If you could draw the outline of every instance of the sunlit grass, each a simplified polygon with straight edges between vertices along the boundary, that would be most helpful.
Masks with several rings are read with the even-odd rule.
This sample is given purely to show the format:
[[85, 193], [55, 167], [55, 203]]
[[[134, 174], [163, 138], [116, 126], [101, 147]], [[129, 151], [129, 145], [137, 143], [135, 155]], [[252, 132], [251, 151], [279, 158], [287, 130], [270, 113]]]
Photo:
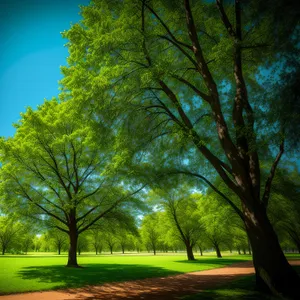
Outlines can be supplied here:
[[251, 259], [250, 255], [231, 256], [227, 256], [221, 259], [216, 258], [215, 255], [196, 256], [197, 260], [189, 263], [183, 253], [175, 255], [168, 254], [164, 255], [159, 254], [155, 256], [147, 254], [138, 255], [134, 254], [116, 255], [99, 255], [85, 254], [78, 257], [78, 263], [85, 268], [79, 269], [64, 268], [67, 261], [67, 255], [58, 256], [53, 253], [47, 255], [42, 253], [35, 255], [30, 254], [28, 255], [9, 255], [0, 257], [0, 294], [61, 288], [72, 287], [78, 287], [91, 284], [99, 284], [107, 282], [122, 281], [165, 276], [220, 267], [237, 262]]

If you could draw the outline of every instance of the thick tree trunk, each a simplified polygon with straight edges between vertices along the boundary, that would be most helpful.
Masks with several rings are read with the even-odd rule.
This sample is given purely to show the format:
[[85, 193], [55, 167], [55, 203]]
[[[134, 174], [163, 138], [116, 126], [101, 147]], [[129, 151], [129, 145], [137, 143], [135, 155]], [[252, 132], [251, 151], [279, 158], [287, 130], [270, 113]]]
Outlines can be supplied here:
[[156, 255], [156, 248], [154, 246], [153, 250], [153, 254]]
[[256, 277], [257, 289], [265, 291], [270, 291], [276, 295], [282, 295], [290, 299], [300, 299], [300, 279], [294, 269], [289, 264], [281, 248], [276, 234], [268, 218], [264, 206], [260, 205], [259, 207], [255, 207], [252, 211], [244, 207], [245, 224], [247, 232], [251, 245], [253, 256], [253, 261], [256, 273]]
[[69, 233], [70, 243], [68, 255], [68, 260], [67, 267], [75, 267], [75, 268], [79, 267], [77, 261], [77, 246], [78, 236], [77, 231], [75, 226], [74, 226], [70, 228], [69, 229]]
[[5, 247], [3, 245], [2, 251], [2, 255], [4, 255], [6, 251]]
[[192, 247], [190, 244], [186, 244], [187, 257], [189, 261], [191, 260], [195, 260]]
[[218, 258], [222, 258], [221, 252], [218, 244], [216, 244], [218, 243], [214, 244], [215, 250]]
[[112, 246], [108, 247], [110, 248], [110, 253], [113, 254], [113, 247]]
[[62, 254], [61, 253], [61, 249], [62, 248], [58, 247], [58, 255]]
[[248, 247], [249, 255], [253, 255], [252, 254], [251, 244], [248, 238]]
[[241, 253], [240, 248], [236, 249], [238, 250], [238, 254], [241, 255]]

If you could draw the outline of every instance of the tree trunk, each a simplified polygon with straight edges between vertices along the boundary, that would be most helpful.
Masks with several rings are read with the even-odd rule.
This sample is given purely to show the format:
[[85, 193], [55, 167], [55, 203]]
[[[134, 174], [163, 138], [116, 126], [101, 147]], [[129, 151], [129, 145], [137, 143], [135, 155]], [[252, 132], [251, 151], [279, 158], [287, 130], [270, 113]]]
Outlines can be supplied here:
[[203, 256], [203, 252], [201, 247], [199, 245], [200, 256]]
[[237, 250], [239, 255], [241, 255], [241, 252], [239, 247]]
[[271, 292], [276, 295], [282, 295], [285, 297], [292, 299], [300, 299], [300, 280], [296, 272], [289, 264], [281, 248], [276, 234], [267, 216], [265, 208], [261, 205], [252, 210], [245, 206], [243, 208], [244, 212], [246, 229], [251, 245], [253, 256], [253, 261], [256, 273], [256, 283], [259, 290]]
[[156, 255], [156, 248], [154, 246], [153, 251], [154, 255]]
[[251, 244], [248, 237], [248, 247], [249, 255], [253, 255], [252, 254]]
[[77, 246], [78, 236], [77, 231], [75, 226], [71, 226], [73, 227], [69, 228], [69, 233], [70, 243], [68, 255], [68, 260], [67, 267], [75, 267], [75, 268], [79, 267], [77, 261]]
[[190, 244], [186, 243], [186, 245], [187, 257], [189, 261], [194, 260], [195, 260], [192, 247]]
[[222, 258], [221, 252], [218, 244], [217, 243], [215, 244], [214, 245], [216, 252], [218, 258]]
[[4, 255], [6, 250], [4, 246], [2, 248], [2, 255]]
[[61, 253], [61, 247], [58, 247], [58, 255], [62, 254]]

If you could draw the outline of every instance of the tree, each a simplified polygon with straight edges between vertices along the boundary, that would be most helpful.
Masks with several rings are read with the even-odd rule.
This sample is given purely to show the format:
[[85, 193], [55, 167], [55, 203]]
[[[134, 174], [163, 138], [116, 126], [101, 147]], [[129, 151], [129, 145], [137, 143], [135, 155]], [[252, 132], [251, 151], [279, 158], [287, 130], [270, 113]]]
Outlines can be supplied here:
[[123, 229], [119, 229], [117, 233], [116, 237], [121, 248], [122, 253], [125, 254], [126, 247], [127, 248], [128, 248], [132, 239], [132, 238], [127, 231]]
[[21, 249], [26, 255], [28, 251], [30, 249], [33, 245], [34, 234], [30, 232], [25, 232], [27, 233], [22, 234], [21, 241]]
[[232, 231], [231, 229], [234, 224], [234, 217], [233, 212], [230, 206], [226, 205], [222, 205], [212, 197], [202, 196], [198, 201], [198, 208], [200, 212], [201, 217], [201, 221], [205, 229], [205, 236], [208, 241], [215, 250], [218, 258], [222, 258], [221, 251], [221, 245], [224, 245], [232, 243], [231, 236], [232, 238]]
[[4, 255], [8, 249], [12, 246], [22, 229], [22, 225], [13, 218], [11, 218], [8, 216], [0, 216], [0, 244], [2, 255]]
[[114, 248], [117, 243], [117, 239], [116, 238], [112, 232], [106, 232], [104, 235], [104, 240], [108, 247], [111, 255], [112, 253], [113, 255], [113, 252]]
[[42, 244], [41, 235], [39, 234], [40, 235], [35, 235], [33, 238], [32, 244], [33, 242], [34, 250], [35, 252], [39, 252], [42, 246]]
[[199, 211], [197, 209], [197, 203], [196, 201], [197, 197], [196, 193], [192, 194], [191, 188], [186, 185], [182, 185], [172, 189], [168, 191], [165, 188], [164, 190], [160, 189], [156, 190], [157, 195], [152, 195], [151, 201], [161, 205], [165, 211], [166, 215], [169, 220], [168, 224], [170, 228], [173, 228], [172, 232], [176, 238], [183, 242], [185, 246], [188, 260], [194, 260], [193, 247], [195, 247], [197, 242], [200, 238], [202, 229], [201, 227]]
[[57, 251], [58, 255], [60, 255], [62, 250], [67, 246], [67, 237], [66, 233], [63, 232], [57, 229], [53, 229], [55, 230], [51, 230], [48, 232], [49, 238], [50, 236], [51, 241], [55, 247], [55, 248]]
[[161, 236], [159, 229], [159, 225], [158, 221], [159, 217], [159, 213], [157, 212], [158, 213], [153, 213], [145, 216], [142, 221], [141, 230], [140, 228], [141, 235], [143, 242], [147, 249], [152, 250], [155, 256], [158, 249], [158, 248]]
[[[124, 2], [110, 1], [94, 1], [82, 10], [83, 21], [75, 25], [62, 36], [69, 39], [69, 66], [62, 69], [65, 76], [62, 82], [65, 98], [84, 99], [102, 99], [105, 94], [108, 100], [99, 103], [99, 107], [108, 107], [113, 102], [117, 107], [131, 105], [131, 109], [137, 108], [130, 126], [133, 131], [136, 124], [152, 135], [150, 140], [163, 139], [167, 141], [181, 136], [187, 143], [191, 143], [241, 201], [241, 210], [227, 199], [243, 221], [253, 250], [253, 258], [258, 286], [294, 298], [299, 298], [299, 278], [287, 261], [280, 247], [278, 239], [266, 213], [273, 178], [278, 164], [284, 152], [284, 123], [269, 119], [265, 116], [271, 111], [270, 106], [262, 94], [263, 88], [256, 76], [267, 64], [272, 64], [287, 51], [287, 44], [299, 45], [296, 29], [299, 22], [299, 9], [289, 21], [289, 14], [282, 15], [276, 22], [274, 17], [279, 10], [277, 5], [270, 10], [259, 11], [261, 1], [224, 1], [218, 0], [214, 3], [205, 1], [152, 1], [140, 0]], [[260, 159], [265, 153], [275, 157], [265, 182], [261, 176]], [[207, 177], [190, 171], [190, 175], [196, 176], [207, 183]], [[279, 69], [284, 73], [284, 59]], [[278, 147], [278, 154], [274, 154], [274, 147]], [[299, 7], [295, 1], [292, 7]], [[281, 30], [287, 26], [289, 30]]]
[[2, 170], [1, 174], [2, 204], [5, 209], [27, 210], [29, 215], [37, 217], [48, 225], [60, 230], [69, 236], [70, 243], [67, 267], [78, 267], [76, 253], [78, 236], [102, 219], [121, 212], [129, 212], [129, 208], [133, 206], [137, 208], [139, 200], [132, 197], [143, 188], [134, 189], [135, 185], [128, 186], [125, 179], [116, 174], [116, 169], [120, 170], [125, 159], [116, 145], [117, 141], [112, 128], [108, 128], [103, 120], [94, 120], [90, 115], [88, 119], [83, 112], [79, 112], [71, 101], [60, 103], [55, 99], [44, 103], [35, 111], [29, 108], [22, 116], [21, 121], [16, 125], [17, 131], [14, 137], [1, 141], [1, 154]]
[[98, 252], [99, 253], [101, 254], [103, 250], [104, 243], [103, 238], [104, 240], [103, 233], [97, 228], [95, 229], [90, 230], [90, 236], [91, 242], [90, 242], [93, 247], [97, 256]]
[[299, 201], [300, 197], [299, 186], [299, 172], [296, 167], [288, 166], [291, 168], [280, 168], [274, 180], [274, 187], [271, 196], [272, 201], [268, 209], [268, 213], [274, 227], [279, 234], [279, 238], [280, 237], [291, 240], [294, 245], [300, 254], [300, 206]]

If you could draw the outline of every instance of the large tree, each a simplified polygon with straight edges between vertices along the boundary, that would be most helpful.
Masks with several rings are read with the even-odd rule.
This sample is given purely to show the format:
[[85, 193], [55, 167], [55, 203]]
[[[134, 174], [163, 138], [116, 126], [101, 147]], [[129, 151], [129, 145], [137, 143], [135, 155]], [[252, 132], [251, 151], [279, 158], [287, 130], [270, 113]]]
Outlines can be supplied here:
[[[294, 298], [299, 298], [299, 278], [287, 261], [281, 249], [275, 232], [266, 213], [273, 178], [278, 164], [284, 152], [284, 129], [289, 123], [287, 118], [270, 119], [271, 101], [264, 93], [261, 77], [275, 75], [266, 71], [267, 65], [278, 66], [278, 71], [273, 78], [278, 84], [277, 89], [282, 89], [284, 77], [279, 73], [284, 71], [285, 60], [281, 58], [290, 46], [300, 45], [295, 32], [298, 19], [294, 16], [284, 25], [288, 15], [282, 15], [278, 22], [274, 21], [279, 8], [269, 10], [261, 8], [260, 1], [197, 1], [185, 0], [167, 1], [158, 0], [110, 1], [96, 0], [82, 10], [83, 19], [63, 35], [69, 39], [69, 66], [62, 69], [65, 76], [62, 81], [64, 92], [61, 97], [73, 97], [79, 101], [88, 101], [101, 108], [109, 107], [113, 104], [124, 109], [130, 107], [134, 116], [128, 124], [129, 130], [138, 130], [140, 139], [149, 133], [152, 140], [159, 138], [172, 148], [172, 141], [180, 139], [198, 151], [190, 152], [205, 159], [240, 200], [240, 208], [227, 200], [243, 220], [253, 251], [253, 259], [256, 272], [257, 284], [262, 288]], [[266, 180], [261, 177], [261, 158], [265, 158], [273, 156], [273, 162]], [[277, 92], [276, 96], [282, 99], [283, 95]], [[283, 30], [284, 26], [289, 26], [289, 30]]]
[[89, 229], [103, 218], [121, 215], [128, 212], [131, 205], [140, 202], [132, 197], [142, 188], [136, 188], [133, 192], [134, 184], [128, 186], [125, 179], [117, 175], [117, 170], [121, 167], [123, 160], [122, 152], [116, 146], [117, 140], [111, 126], [102, 120], [95, 119], [89, 114], [88, 119], [83, 111], [79, 112], [71, 100], [61, 103], [54, 99], [44, 103], [35, 111], [28, 108], [17, 125], [17, 131], [14, 137], [1, 141], [1, 161], [2, 165], [1, 176], [2, 205], [4, 210], [24, 210], [28, 211], [27, 215], [37, 218], [51, 226], [68, 234], [70, 242], [67, 266], [77, 267], [76, 249], [79, 235]]

